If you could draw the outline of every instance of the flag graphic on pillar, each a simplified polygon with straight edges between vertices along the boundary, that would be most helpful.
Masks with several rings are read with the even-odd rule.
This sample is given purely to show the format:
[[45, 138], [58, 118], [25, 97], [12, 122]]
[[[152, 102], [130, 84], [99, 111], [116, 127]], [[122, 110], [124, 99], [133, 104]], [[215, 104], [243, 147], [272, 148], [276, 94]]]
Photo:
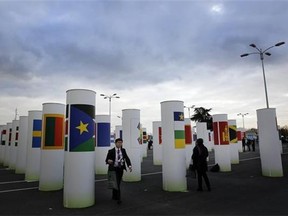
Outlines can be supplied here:
[[162, 128], [160, 127], [158, 127], [158, 134], [159, 144], [162, 144]]
[[185, 148], [185, 139], [184, 122], [184, 116], [183, 112], [174, 112], [174, 145], [176, 149], [181, 149]]
[[193, 144], [192, 143], [192, 136], [191, 129], [191, 125], [185, 125], [185, 143], [189, 145]]
[[91, 105], [83, 105], [71, 104], [70, 107], [69, 124], [70, 122], [69, 133], [69, 151], [72, 152], [79, 152], [94, 151], [95, 149], [95, 124], [94, 120], [95, 116], [95, 107]]
[[235, 125], [229, 125], [229, 135], [230, 143], [237, 143], [238, 139], [237, 141], [237, 126]]
[[42, 120], [40, 119], [35, 119], [33, 120], [33, 124], [32, 141], [32, 148], [39, 148], [41, 147], [41, 143], [42, 129]]
[[229, 145], [229, 135], [228, 122], [213, 122], [214, 141], [214, 144], [217, 145]]
[[242, 132], [241, 131], [237, 131], [237, 140], [240, 141], [241, 141], [243, 137], [242, 136]]
[[45, 114], [43, 118], [44, 123], [43, 126], [44, 126], [43, 131], [43, 149], [63, 149], [64, 147], [64, 115], [58, 114]]
[[[110, 146], [111, 141], [110, 132], [110, 123], [107, 123], [103, 122], [101, 123], [97, 123], [97, 132], [96, 130], [97, 138], [97, 143], [96, 141], [97, 147], [106, 147]], [[114, 136], [113, 137], [114, 139]]]
[[11, 146], [12, 132], [12, 128], [9, 128], [9, 135], [8, 146]]
[[147, 142], [147, 137], [148, 139], [147, 132], [145, 131], [143, 131], [143, 144], [146, 144]]
[[5, 146], [3, 145], [5, 145], [6, 135], [6, 129], [4, 129], [3, 131], [2, 129], [1, 136], [1, 145]]
[[19, 134], [18, 136], [19, 132], [19, 126], [16, 127], [15, 141], [15, 145], [17, 148], [18, 144], [18, 138]]

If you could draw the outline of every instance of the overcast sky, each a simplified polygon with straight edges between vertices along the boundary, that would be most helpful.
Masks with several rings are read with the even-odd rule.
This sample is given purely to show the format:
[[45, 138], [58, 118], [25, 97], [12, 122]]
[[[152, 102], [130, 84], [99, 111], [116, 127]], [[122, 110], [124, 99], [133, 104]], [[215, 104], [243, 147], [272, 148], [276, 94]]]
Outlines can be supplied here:
[[[96, 114], [108, 114], [108, 101], [99, 96], [103, 93], [109, 95], [117, 93], [121, 98], [112, 100], [112, 125], [121, 124], [122, 110], [130, 108], [140, 109], [141, 121], [148, 131], [152, 132], [152, 122], [161, 120], [160, 103], [167, 100], [182, 100], [186, 106], [212, 108], [211, 114], [228, 114], [228, 119], [236, 119], [238, 127], [242, 127], [242, 117], [236, 113], [249, 113], [245, 118], [245, 128], [257, 127], [256, 110], [266, 107], [261, 61], [258, 54], [240, 58], [240, 54], [258, 51], [248, 45], [253, 43], [263, 50], [283, 40], [286, 44], [268, 51], [273, 55], [264, 57], [265, 69], [270, 107], [275, 108], [279, 126], [288, 125], [288, 31], [287, 23], [288, 17], [288, 0], [257, 0], [204, 1], [166, 0], [82, 1], [57, 0], [53, 1], [8, 1], [1, 0], [0, 7], [0, 124], [6, 124], [14, 119], [16, 107], [20, 116], [27, 115], [29, 110], [42, 109], [42, 103], [51, 102], [66, 103], [66, 93], [67, 89], [82, 88], [96, 91]], [[184, 114], [188, 117], [188, 108]]]

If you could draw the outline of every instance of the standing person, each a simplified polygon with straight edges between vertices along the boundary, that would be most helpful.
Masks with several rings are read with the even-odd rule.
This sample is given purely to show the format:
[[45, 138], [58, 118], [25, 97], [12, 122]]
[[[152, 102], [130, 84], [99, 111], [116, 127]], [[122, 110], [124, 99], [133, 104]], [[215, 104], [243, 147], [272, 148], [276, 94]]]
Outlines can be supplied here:
[[126, 163], [131, 173], [132, 167], [131, 162], [124, 148], [122, 148], [123, 141], [120, 137], [115, 140], [115, 148], [109, 150], [105, 161], [109, 165], [108, 168], [109, 171], [116, 171], [116, 177], [118, 188], [118, 190], [114, 189], [113, 188], [112, 195], [112, 199], [117, 201], [118, 204], [121, 204], [121, 199], [120, 184], [122, 180], [123, 173], [124, 169], [126, 172]]
[[196, 140], [196, 146], [194, 147], [192, 156], [193, 164], [197, 172], [198, 180], [198, 187], [197, 191], [203, 191], [202, 184], [202, 176], [206, 184], [208, 191], [211, 191], [211, 188], [209, 180], [207, 176], [208, 165], [207, 164], [208, 151], [206, 147], [204, 146], [202, 137]]
[[242, 139], [242, 144], [243, 152], [245, 152], [246, 140], [244, 136]]

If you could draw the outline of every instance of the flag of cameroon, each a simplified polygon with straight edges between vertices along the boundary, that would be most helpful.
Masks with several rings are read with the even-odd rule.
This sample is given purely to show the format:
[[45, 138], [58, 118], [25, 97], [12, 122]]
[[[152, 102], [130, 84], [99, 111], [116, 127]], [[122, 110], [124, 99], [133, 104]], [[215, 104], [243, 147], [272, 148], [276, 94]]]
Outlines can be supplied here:
[[45, 114], [44, 117], [43, 140], [43, 149], [63, 149], [64, 147], [64, 115], [58, 114]]

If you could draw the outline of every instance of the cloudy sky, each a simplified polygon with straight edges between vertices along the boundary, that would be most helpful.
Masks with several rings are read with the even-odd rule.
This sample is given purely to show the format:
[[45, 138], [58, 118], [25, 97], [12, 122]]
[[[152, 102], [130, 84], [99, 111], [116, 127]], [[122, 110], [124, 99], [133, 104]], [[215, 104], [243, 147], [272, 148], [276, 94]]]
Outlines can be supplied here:
[[[66, 103], [66, 93], [67, 89], [82, 88], [96, 91], [96, 114], [108, 114], [109, 102], [99, 95], [103, 93], [109, 95], [117, 93], [121, 98], [112, 100], [112, 125], [121, 124], [122, 109], [135, 108], [141, 110], [141, 121], [149, 132], [152, 127], [152, 121], [161, 120], [160, 103], [167, 100], [182, 100], [186, 106], [212, 108], [211, 114], [228, 114], [228, 119], [236, 119], [239, 127], [243, 125], [242, 118], [236, 113], [249, 113], [245, 118], [245, 127], [257, 127], [256, 109], [266, 108], [261, 62], [258, 54], [240, 58], [240, 54], [258, 51], [248, 45], [252, 43], [264, 49], [284, 40], [287, 44], [269, 50], [272, 55], [264, 58], [265, 69], [270, 107], [276, 108], [279, 126], [288, 125], [288, 61], [288, 30], [287, 26], [288, 14], [288, 1], [274, 0], [241, 1], [231, 0], [222, 1], [194, 0], [109, 0], [71, 1], [67, 0], [33, 1], [9, 1], [1, 0], [0, 6], [0, 124], [6, 124], [14, 119], [16, 107], [19, 115], [28, 115], [29, 110], [42, 109], [42, 103], [51, 102]], [[188, 108], [184, 114], [188, 117]]]

